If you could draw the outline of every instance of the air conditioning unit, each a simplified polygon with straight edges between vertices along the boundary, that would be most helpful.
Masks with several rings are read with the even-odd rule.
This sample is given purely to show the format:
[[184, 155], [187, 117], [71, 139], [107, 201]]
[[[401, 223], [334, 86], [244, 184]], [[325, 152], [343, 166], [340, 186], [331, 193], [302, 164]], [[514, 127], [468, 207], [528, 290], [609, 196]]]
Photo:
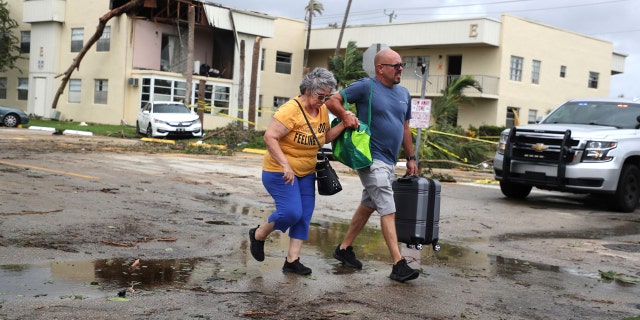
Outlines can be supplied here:
[[137, 78], [128, 78], [128, 85], [133, 86], [138, 86], [138, 83], [139, 79]]

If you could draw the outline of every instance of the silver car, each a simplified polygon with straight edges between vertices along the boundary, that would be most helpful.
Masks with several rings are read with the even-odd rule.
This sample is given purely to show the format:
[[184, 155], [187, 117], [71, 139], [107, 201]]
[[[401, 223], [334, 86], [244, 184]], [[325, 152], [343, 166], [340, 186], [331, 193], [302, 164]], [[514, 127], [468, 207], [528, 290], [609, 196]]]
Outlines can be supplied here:
[[199, 116], [184, 104], [180, 102], [165, 101], [147, 102], [141, 109], [136, 120], [136, 129], [139, 134], [144, 134], [150, 138], [171, 136], [192, 137], [202, 137], [203, 133], [202, 124], [199, 119]]
[[29, 117], [23, 110], [4, 106], [0, 106], [0, 123], [7, 127], [17, 127], [21, 125], [27, 124], [29, 121]]

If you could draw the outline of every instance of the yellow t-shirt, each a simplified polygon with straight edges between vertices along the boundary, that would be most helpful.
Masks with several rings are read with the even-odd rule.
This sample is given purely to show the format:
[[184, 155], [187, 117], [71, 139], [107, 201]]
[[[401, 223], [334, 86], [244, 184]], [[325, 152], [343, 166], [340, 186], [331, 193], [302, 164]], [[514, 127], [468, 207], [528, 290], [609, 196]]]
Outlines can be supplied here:
[[[296, 101], [293, 99], [280, 106], [274, 115], [274, 118], [281, 122], [290, 132], [279, 140], [279, 144], [289, 163], [296, 176], [304, 176], [315, 172], [315, 166], [317, 159], [318, 146]], [[323, 104], [320, 108], [318, 115], [316, 117], [312, 117], [305, 113], [321, 145], [325, 144], [325, 133], [330, 127], [327, 107]], [[283, 172], [282, 168], [267, 151], [263, 161], [263, 170], [270, 172]]]

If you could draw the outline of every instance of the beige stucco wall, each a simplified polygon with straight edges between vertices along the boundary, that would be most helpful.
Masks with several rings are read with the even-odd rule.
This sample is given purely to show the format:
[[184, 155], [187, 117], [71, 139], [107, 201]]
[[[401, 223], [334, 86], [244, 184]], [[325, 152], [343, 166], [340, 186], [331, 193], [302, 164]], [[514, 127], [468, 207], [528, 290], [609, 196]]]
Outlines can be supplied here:
[[[306, 34], [304, 21], [284, 18], [280, 18], [275, 21], [274, 31], [276, 36], [273, 38], [266, 38], [262, 40], [262, 46], [265, 50], [263, 71], [261, 73], [261, 85], [260, 89], [262, 96], [262, 116], [259, 121], [259, 127], [263, 128], [267, 127], [276, 108], [273, 105], [274, 97], [295, 97], [299, 92], [299, 84], [302, 78], [303, 71], [304, 51], [306, 39]], [[276, 73], [276, 57], [277, 51], [287, 52], [292, 54], [292, 65], [291, 74]]]
[[[613, 48], [612, 43], [504, 14], [502, 20], [501, 60], [500, 75], [500, 99], [496, 118], [491, 121], [504, 126], [508, 107], [520, 107], [520, 120], [526, 122], [529, 109], [537, 110], [539, 117], [570, 98], [583, 97], [605, 97], [609, 94]], [[510, 80], [510, 62], [512, 54], [523, 58], [522, 82]], [[531, 83], [532, 60], [541, 60], [540, 84]], [[588, 88], [589, 71], [599, 72], [598, 89]], [[560, 65], [568, 66], [565, 79], [560, 77]]]

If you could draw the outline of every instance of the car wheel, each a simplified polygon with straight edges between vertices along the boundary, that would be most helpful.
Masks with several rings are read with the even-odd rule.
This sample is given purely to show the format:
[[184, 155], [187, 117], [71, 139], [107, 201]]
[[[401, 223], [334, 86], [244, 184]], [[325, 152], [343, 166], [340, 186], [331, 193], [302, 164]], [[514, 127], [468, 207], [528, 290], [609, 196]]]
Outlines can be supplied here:
[[616, 192], [612, 197], [611, 205], [612, 209], [622, 212], [632, 212], [637, 208], [640, 197], [640, 170], [636, 165], [625, 164], [621, 172], [617, 187]]
[[146, 136], [149, 138], [153, 138], [153, 131], [151, 125], [152, 124], [149, 124], [146, 131]]
[[136, 134], [139, 135], [141, 134], [140, 126], [138, 121], [136, 121]]
[[4, 117], [3, 121], [3, 125], [7, 127], [17, 127], [20, 123], [20, 119], [17, 115], [13, 114], [8, 114]]
[[532, 189], [532, 186], [508, 182], [501, 180], [500, 183], [500, 188], [502, 192], [506, 197], [518, 199], [523, 199], [527, 197], [530, 193]]

